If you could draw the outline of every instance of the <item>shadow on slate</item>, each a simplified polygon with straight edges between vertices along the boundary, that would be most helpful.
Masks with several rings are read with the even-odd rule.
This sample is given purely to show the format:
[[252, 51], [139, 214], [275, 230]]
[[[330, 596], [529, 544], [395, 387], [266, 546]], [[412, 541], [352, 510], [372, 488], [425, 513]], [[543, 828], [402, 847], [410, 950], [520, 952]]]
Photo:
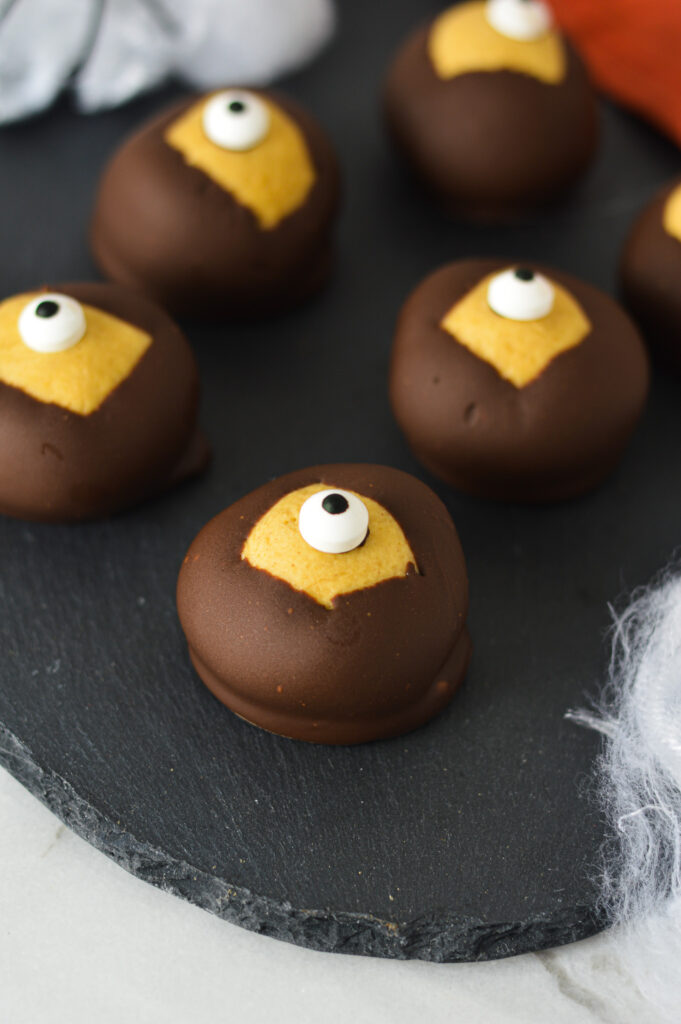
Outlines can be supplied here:
[[[340, 151], [347, 183], [336, 276], [324, 295], [288, 318], [260, 325], [186, 326], [205, 378], [203, 420], [217, 450], [213, 470], [203, 479], [113, 521], [73, 528], [0, 521], [3, 568], [0, 584], [0, 761], [69, 826], [134, 874], [246, 928], [317, 949], [441, 961], [496, 958], [573, 941], [602, 928], [594, 881], [605, 828], [589, 789], [598, 738], [563, 718], [595, 691], [607, 663], [608, 602], [658, 571], [680, 541], [679, 398], [673, 383], [657, 379], [649, 411], [619, 471], [597, 494], [553, 508], [504, 506], [469, 500], [428, 479], [452, 510], [471, 570], [473, 661], [465, 688], [441, 718], [407, 737], [353, 748], [327, 748], [286, 741], [244, 724], [213, 699], [192, 673], [175, 611], [174, 586], [182, 557], [197, 530], [220, 509], [272, 476], [313, 463], [341, 460], [378, 461], [420, 473], [391, 420], [384, 376], [395, 316], [406, 293], [428, 271], [448, 259], [483, 254], [546, 260], [612, 290], [619, 246], [636, 211], [681, 164], [675, 150], [635, 120], [608, 107], [603, 110], [603, 142], [596, 167], [566, 204], [516, 229], [473, 229], [444, 220], [397, 167], [383, 137], [376, 104], [381, 74], [398, 40], [425, 13], [421, 3], [343, 4], [339, 36], [321, 60], [285, 85], [325, 122]], [[47, 282], [93, 276], [84, 236], [93, 192], [102, 161], [128, 131], [177, 92], [168, 90], [119, 111], [82, 119], [64, 102], [48, 116], [7, 130], [0, 139], [3, 295]]]

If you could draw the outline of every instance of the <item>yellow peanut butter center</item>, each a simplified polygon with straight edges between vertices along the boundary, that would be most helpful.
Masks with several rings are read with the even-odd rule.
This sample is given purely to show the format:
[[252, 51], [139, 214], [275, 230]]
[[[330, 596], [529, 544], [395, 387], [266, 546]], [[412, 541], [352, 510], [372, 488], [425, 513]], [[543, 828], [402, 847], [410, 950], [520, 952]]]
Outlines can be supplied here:
[[679, 185], [669, 195], [665, 203], [663, 214], [663, 225], [666, 232], [681, 242], [681, 185]]
[[566, 77], [566, 58], [564, 45], [558, 32], [550, 31], [537, 39], [528, 41], [512, 39], [498, 32], [486, 19], [484, 0], [475, 0], [446, 10], [433, 22], [428, 39], [428, 53], [436, 74], [443, 79], [450, 79], [466, 73], [504, 70], [523, 73], [550, 84], [557, 84]]
[[260, 98], [267, 108], [270, 120], [268, 134], [254, 147], [245, 151], [233, 151], [221, 147], [209, 139], [203, 129], [203, 111], [211, 96], [203, 98], [169, 126], [164, 137], [166, 142], [181, 153], [186, 163], [199, 169], [253, 213], [263, 229], [274, 228], [280, 221], [303, 205], [316, 179], [316, 173], [303, 134], [295, 121], [276, 105], [262, 96]]
[[591, 330], [591, 324], [579, 303], [563, 288], [553, 281], [554, 304], [550, 313], [541, 319], [530, 321], [516, 321], [499, 315], [490, 308], [487, 298], [489, 283], [496, 274], [491, 274], [486, 277], [451, 308], [441, 322], [442, 328], [479, 358], [493, 366], [502, 377], [519, 389], [533, 381], [557, 355], [581, 343]]
[[303, 539], [298, 528], [298, 517], [303, 503], [312, 495], [334, 485], [327, 483], [307, 485], [284, 496], [257, 521], [247, 538], [240, 556], [253, 566], [283, 580], [296, 590], [303, 592], [330, 610], [339, 595], [367, 588], [386, 580], [407, 575], [410, 565], [418, 572], [414, 555], [399, 524], [384, 507], [369, 497], [357, 494], [369, 512], [369, 533], [363, 545], [351, 551], [339, 554], [330, 554], [316, 550]]
[[152, 342], [151, 336], [137, 327], [92, 306], [82, 305], [87, 325], [83, 338], [71, 348], [58, 352], [46, 353], [33, 350], [24, 343], [18, 330], [18, 320], [23, 308], [41, 293], [33, 292], [12, 297], [0, 303], [0, 381], [21, 390], [43, 403], [53, 403], [79, 415], [87, 415], [95, 411], [104, 401], [131, 373]]

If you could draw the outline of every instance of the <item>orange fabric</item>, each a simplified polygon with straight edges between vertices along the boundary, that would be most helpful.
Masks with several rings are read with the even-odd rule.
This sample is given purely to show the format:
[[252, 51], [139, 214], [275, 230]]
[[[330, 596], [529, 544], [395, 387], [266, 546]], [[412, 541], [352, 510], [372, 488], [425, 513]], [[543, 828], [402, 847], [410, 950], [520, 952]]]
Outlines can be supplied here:
[[618, 101], [646, 117], [681, 144], [681, 0], [549, 0], [557, 22], [579, 50], [589, 67], [595, 84]]

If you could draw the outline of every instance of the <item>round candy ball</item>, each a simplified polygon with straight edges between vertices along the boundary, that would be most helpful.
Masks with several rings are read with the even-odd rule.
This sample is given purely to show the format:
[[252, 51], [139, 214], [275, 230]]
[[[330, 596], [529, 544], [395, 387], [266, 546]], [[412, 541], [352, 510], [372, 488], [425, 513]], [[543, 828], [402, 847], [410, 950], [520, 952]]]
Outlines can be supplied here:
[[390, 397], [395, 417], [416, 456], [434, 474], [463, 491], [490, 498], [525, 501], [548, 501], [568, 498], [593, 488], [615, 467], [642, 412], [647, 394], [649, 376], [647, 354], [635, 326], [615, 301], [592, 286], [558, 270], [528, 264], [511, 266], [496, 260], [466, 260], [448, 264], [425, 279], [407, 299], [397, 322], [390, 369]]
[[447, 10], [408, 38], [393, 60], [385, 83], [384, 104], [388, 128], [397, 147], [418, 177], [457, 215], [484, 220], [510, 220], [555, 199], [581, 175], [593, 157], [597, 136], [596, 102], [585, 68], [571, 45], [552, 26], [548, 9], [538, 0], [473, 0]]
[[0, 513], [28, 520], [72, 521], [105, 517], [145, 499], [204, 469], [210, 451], [197, 423], [199, 388], [198, 372], [191, 349], [179, 329], [160, 307], [137, 293], [108, 283], [63, 284], [1, 300], [0, 306]]
[[635, 222], [624, 247], [620, 267], [621, 285], [625, 303], [640, 326], [651, 348], [661, 361], [677, 373], [681, 373], [681, 181], [677, 180], [662, 189], [644, 209]]
[[191, 659], [201, 679], [219, 700], [246, 721], [289, 738], [329, 744], [352, 744], [397, 735], [420, 726], [445, 708], [464, 678], [471, 650], [466, 624], [468, 589], [465, 561], [454, 525], [444, 505], [425, 484], [398, 470], [372, 465], [340, 464], [313, 467], [273, 480], [235, 503], [207, 524], [192, 543], [179, 574], [177, 596], [179, 617], [187, 639]]
[[172, 311], [200, 318], [260, 316], [275, 313], [302, 302], [325, 282], [332, 266], [334, 225], [339, 199], [339, 175], [335, 154], [328, 138], [316, 121], [296, 103], [267, 91], [230, 88], [189, 100], [173, 107], [137, 131], [116, 151], [102, 175], [91, 224], [91, 243], [94, 256], [106, 277], [144, 291]]

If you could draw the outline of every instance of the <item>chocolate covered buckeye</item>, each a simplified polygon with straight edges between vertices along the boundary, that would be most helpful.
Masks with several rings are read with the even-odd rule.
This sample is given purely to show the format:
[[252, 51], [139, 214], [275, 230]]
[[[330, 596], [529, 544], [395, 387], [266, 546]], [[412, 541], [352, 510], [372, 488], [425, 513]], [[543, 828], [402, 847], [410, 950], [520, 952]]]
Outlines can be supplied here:
[[339, 179], [335, 154], [324, 132], [309, 114], [292, 101], [269, 92], [230, 88], [181, 103], [141, 128], [116, 151], [102, 176], [91, 226], [93, 256], [109, 278], [145, 291], [170, 310], [200, 317], [224, 315], [250, 316], [271, 313], [295, 305], [321, 286], [329, 273], [332, 255], [332, 230], [338, 203]]
[[513, 266], [489, 259], [454, 262], [434, 272], [417, 287], [402, 309], [396, 329], [390, 369], [390, 396], [394, 414], [416, 456], [435, 474], [459, 489], [481, 496], [522, 501], [546, 501], [567, 498], [593, 488], [614, 468], [643, 410], [648, 388], [648, 363], [644, 346], [633, 323], [609, 296], [563, 272], [532, 265]]
[[0, 513], [30, 520], [63, 521], [90, 519], [109, 515], [163, 490], [206, 467], [209, 448], [197, 425], [199, 382], [193, 354], [180, 331], [163, 310], [140, 295], [110, 284], [64, 284], [15, 296], [0, 303]]
[[668, 366], [681, 374], [681, 181], [677, 180], [660, 191], [638, 217], [624, 247], [620, 269], [622, 290], [626, 304], [639, 324], [654, 353]]
[[463, 679], [471, 652], [466, 624], [468, 588], [464, 558], [454, 525], [443, 504], [425, 484], [398, 470], [363, 464], [341, 464], [314, 467], [281, 477], [252, 492], [214, 518], [197, 536], [184, 560], [178, 580], [178, 612], [196, 671], [216, 697], [248, 722], [290, 738], [330, 744], [352, 744], [399, 734], [420, 726], [445, 708]]
[[384, 102], [388, 127], [397, 146], [416, 173], [456, 214], [483, 219], [510, 219], [554, 199], [582, 173], [592, 158], [598, 132], [594, 97], [584, 66], [570, 44], [554, 29], [548, 8], [537, 0], [474, 0], [447, 9], [429, 25], [410, 36], [391, 64], [385, 87]]

